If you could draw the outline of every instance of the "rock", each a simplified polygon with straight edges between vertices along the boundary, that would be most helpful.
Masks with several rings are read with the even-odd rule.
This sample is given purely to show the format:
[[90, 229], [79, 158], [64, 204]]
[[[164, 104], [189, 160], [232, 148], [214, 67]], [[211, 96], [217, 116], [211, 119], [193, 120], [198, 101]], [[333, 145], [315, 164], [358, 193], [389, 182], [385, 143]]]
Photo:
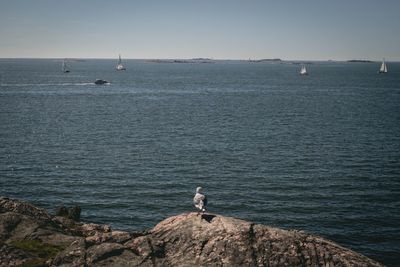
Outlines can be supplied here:
[[123, 251], [125, 247], [122, 245], [115, 243], [104, 243], [90, 247], [87, 251], [87, 255], [86, 257], [89, 264], [98, 262], [104, 259], [111, 257], [120, 255]]
[[2, 267], [15, 266], [19, 266], [28, 261], [29, 257], [29, 255], [25, 252], [17, 248], [15, 248], [6, 244], [2, 243], [0, 243], [0, 266]]
[[80, 238], [72, 243], [56, 256], [52, 262], [52, 266], [75, 267], [85, 266], [86, 262], [86, 246], [84, 238]]
[[[18, 200], [0, 198], [0, 266], [34, 265], [47, 266], [236, 266], [320, 266], [328, 267], [335, 266], [383, 266], [366, 257], [320, 237], [311, 235], [301, 231], [289, 231], [213, 214], [186, 213], [166, 219], [148, 231], [131, 233], [113, 230], [109, 226], [89, 223], [81, 223], [65, 217], [51, 216], [43, 210]], [[60, 216], [66, 210], [62, 209]]]
[[39, 227], [41, 222], [33, 218], [16, 213], [10, 212], [0, 214], [0, 241], [9, 240], [11, 241], [16, 240], [22, 240], [27, 238], [33, 234]]
[[68, 234], [57, 233], [51, 232], [47, 234], [42, 232], [43, 231], [37, 231], [37, 236], [35, 239], [47, 244], [60, 247], [67, 247], [74, 242], [78, 240], [82, 239], [82, 237], [67, 235]]
[[122, 231], [113, 231], [109, 232], [105, 232], [107, 233], [101, 232], [97, 232], [93, 235], [90, 236], [85, 239], [87, 243], [92, 245], [94, 244], [98, 244], [104, 242], [124, 243], [131, 239], [132, 235], [129, 233]]
[[12, 212], [29, 216], [38, 219], [46, 221], [50, 220], [51, 216], [43, 209], [34, 206], [34, 205], [21, 201], [4, 197], [0, 197], [0, 213]]
[[79, 221], [80, 220], [81, 208], [78, 206], [76, 206], [68, 208], [64, 206], [61, 206], [57, 208], [56, 212], [56, 216], [66, 217], [67, 218], [75, 221]]
[[145, 259], [144, 262], [162, 266], [185, 266], [189, 264], [200, 266], [336, 266], [383, 266], [378, 263], [366, 257], [319, 237], [313, 236], [300, 231], [288, 231], [256, 224], [232, 218], [210, 214], [199, 216], [195, 212], [167, 218], [154, 227], [147, 236], [140, 237], [133, 241], [129, 246]]
[[56, 216], [67, 217], [68, 217], [68, 211], [67, 207], [63, 206], [61, 206], [57, 208], [56, 212]]
[[75, 221], [79, 221], [80, 220], [81, 208], [79, 206], [75, 206], [68, 209], [68, 217], [73, 220]]

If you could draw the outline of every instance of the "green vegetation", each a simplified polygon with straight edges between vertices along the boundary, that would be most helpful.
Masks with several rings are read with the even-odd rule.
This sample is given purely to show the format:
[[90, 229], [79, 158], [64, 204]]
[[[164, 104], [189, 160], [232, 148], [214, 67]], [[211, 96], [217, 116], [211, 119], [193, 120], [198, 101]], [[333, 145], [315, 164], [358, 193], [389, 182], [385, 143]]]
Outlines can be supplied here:
[[35, 259], [30, 260], [22, 265], [22, 267], [35, 267], [46, 266], [45, 263], [48, 260], [55, 257], [58, 253], [64, 249], [64, 247], [47, 244], [42, 242], [38, 240], [23, 240], [19, 241], [13, 241], [10, 245], [14, 247], [22, 250], [26, 252], [31, 255]]

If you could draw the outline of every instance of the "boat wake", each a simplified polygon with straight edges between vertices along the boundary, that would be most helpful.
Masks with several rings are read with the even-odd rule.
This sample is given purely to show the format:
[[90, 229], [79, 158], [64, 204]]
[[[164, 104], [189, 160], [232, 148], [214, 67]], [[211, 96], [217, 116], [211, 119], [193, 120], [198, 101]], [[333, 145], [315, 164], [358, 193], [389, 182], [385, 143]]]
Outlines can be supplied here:
[[93, 85], [93, 82], [84, 82], [82, 83], [14, 83], [16, 84], [8, 83], [2, 83], [1, 82], [0, 87], [20, 87], [39, 86], [80, 86], [89, 85]]

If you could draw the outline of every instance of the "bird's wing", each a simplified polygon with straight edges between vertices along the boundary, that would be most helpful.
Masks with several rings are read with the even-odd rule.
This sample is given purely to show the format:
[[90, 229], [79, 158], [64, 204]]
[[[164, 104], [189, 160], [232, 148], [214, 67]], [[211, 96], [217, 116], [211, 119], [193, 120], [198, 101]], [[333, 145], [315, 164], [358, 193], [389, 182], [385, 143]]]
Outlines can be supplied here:
[[193, 199], [194, 206], [195, 205], [201, 204], [200, 203], [201, 199], [201, 195], [200, 194], [196, 194]]
[[193, 201], [194, 205], [200, 205], [205, 206], [207, 202], [207, 200], [205, 196], [206, 195], [204, 195], [197, 193], [194, 198]]

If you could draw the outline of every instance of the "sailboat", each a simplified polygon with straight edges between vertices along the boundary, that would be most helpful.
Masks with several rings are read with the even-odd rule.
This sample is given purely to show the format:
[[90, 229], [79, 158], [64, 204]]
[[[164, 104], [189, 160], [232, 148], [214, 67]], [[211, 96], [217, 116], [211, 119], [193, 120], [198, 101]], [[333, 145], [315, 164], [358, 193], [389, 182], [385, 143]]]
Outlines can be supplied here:
[[116, 67], [117, 70], [126, 70], [126, 69], [122, 64], [121, 56], [119, 54], [119, 58], [118, 63]]
[[383, 59], [381, 66], [378, 72], [379, 73], [388, 73], [387, 66], [385, 62], [385, 59]]
[[62, 71], [65, 73], [69, 73], [70, 71], [67, 67], [66, 63], [66, 59], [64, 59], [62, 63]]
[[302, 65], [300, 72], [300, 75], [308, 75], [307, 69], [306, 69], [305, 65]]

